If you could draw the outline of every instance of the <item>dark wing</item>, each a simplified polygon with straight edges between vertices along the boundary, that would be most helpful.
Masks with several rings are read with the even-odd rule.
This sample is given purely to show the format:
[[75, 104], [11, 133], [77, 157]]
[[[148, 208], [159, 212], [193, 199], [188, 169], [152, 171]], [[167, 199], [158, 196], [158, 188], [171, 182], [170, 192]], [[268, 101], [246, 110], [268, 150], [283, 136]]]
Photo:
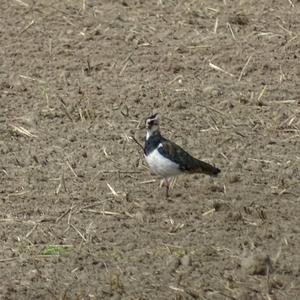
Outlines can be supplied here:
[[161, 154], [178, 164], [180, 169], [185, 172], [190, 173], [203, 173], [212, 176], [216, 176], [220, 171], [219, 169], [205, 162], [199, 160], [193, 157], [185, 151], [179, 146], [172, 142], [164, 139], [160, 143], [164, 146], [157, 149]]

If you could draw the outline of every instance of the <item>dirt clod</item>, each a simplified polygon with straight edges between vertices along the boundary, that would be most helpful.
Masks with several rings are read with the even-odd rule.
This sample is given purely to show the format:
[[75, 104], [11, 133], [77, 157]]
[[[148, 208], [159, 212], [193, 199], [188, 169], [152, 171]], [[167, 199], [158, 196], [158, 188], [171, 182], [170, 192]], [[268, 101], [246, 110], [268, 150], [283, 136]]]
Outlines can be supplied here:
[[173, 272], [177, 269], [180, 264], [180, 259], [175, 255], [171, 255], [167, 257], [166, 262], [167, 269], [169, 272]]
[[254, 254], [256, 255], [251, 255], [241, 260], [241, 266], [242, 268], [247, 274], [252, 275], [265, 275], [272, 270], [272, 265], [271, 260], [269, 256], [264, 254]]
[[185, 267], [187, 267], [191, 265], [192, 265], [192, 261], [190, 256], [189, 255], [185, 255], [183, 256], [182, 256], [180, 260], [180, 264]]

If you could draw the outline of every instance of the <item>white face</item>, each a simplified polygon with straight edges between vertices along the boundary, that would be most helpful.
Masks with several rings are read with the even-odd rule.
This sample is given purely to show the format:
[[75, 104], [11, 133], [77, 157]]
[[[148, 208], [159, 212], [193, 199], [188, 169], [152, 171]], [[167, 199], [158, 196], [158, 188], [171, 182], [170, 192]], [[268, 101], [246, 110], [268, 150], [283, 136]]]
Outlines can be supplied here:
[[146, 136], [147, 140], [152, 134], [153, 133], [159, 130], [159, 118], [158, 114], [154, 114], [146, 119], [145, 124], [147, 131], [147, 138]]
[[152, 132], [159, 128], [159, 118], [158, 114], [155, 114], [147, 118], [145, 123], [146, 127], [146, 129], [152, 131]]

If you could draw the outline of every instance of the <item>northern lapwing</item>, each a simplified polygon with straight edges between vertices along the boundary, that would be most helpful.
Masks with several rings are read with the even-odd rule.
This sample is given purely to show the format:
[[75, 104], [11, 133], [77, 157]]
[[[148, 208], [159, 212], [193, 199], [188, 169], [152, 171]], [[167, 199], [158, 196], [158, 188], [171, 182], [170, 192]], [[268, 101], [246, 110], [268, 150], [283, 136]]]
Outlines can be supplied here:
[[191, 174], [198, 173], [203, 173], [212, 176], [217, 176], [221, 170], [205, 162], [199, 160], [193, 157], [176, 144], [163, 137], [160, 132], [159, 119], [159, 114], [154, 114], [147, 118], [145, 123], [147, 131], [144, 149], [145, 158], [149, 166], [153, 172], [163, 178], [166, 188], [166, 196], [168, 199], [170, 186], [172, 178], [183, 173], [187, 173]]

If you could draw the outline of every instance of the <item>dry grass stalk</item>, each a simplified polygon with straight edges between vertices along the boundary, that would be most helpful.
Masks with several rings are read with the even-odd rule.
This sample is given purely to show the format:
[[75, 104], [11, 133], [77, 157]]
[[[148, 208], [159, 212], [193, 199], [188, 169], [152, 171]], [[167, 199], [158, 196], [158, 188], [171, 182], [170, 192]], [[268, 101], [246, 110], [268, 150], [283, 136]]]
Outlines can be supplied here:
[[71, 210], [71, 208], [70, 208], [67, 210], [56, 219], [55, 223], [57, 223], [68, 214]]
[[122, 137], [126, 142], [130, 142], [131, 139], [125, 132], [121, 135]]
[[201, 132], [207, 132], [212, 130], [216, 130], [215, 129], [211, 127], [206, 129], [202, 129], [198, 130]]
[[113, 162], [117, 164], [118, 164], [118, 161], [114, 160], [111, 156], [111, 155], [108, 154], [106, 150], [106, 147], [104, 146], [103, 145], [102, 150], [103, 152], [106, 157]]
[[278, 128], [283, 128], [284, 125], [291, 126], [294, 121], [296, 118], [296, 116], [291, 116], [293, 117], [289, 117], [284, 120], [284, 121], [279, 124]]
[[36, 224], [36, 222], [32, 220], [23, 220], [15, 218], [2, 218], [4, 219], [0, 219], [0, 222], [10, 223], [10, 222], [12, 223], [17, 222], [25, 224], [32, 225]]
[[130, 174], [143, 173], [140, 171], [132, 171], [116, 170], [101, 170], [97, 172], [98, 176], [100, 173], [103, 174], [110, 174], [115, 173], [126, 174]]
[[248, 158], [248, 160], [250, 160], [260, 162], [269, 163], [267, 164], [275, 163], [273, 161], [260, 159], [252, 158]]
[[35, 138], [38, 136], [33, 134], [30, 131], [21, 126], [16, 126], [12, 124], [9, 124], [15, 131], [28, 137], [32, 137]]
[[181, 292], [184, 293], [185, 292], [184, 289], [175, 287], [173, 286], [169, 286], [169, 288], [177, 292]]
[[261, 100], [266, 90], [267, 86], [265, 85], [259, 95], [257, 99], [257, 103], [261, 103], [260, 104], [262, 103]]
[[74, 23], [69, 20], [70, 19], [65, 16], [63, 16], [63, 20], [68, 24], [75, 28], [76, 26]]
[[26, 238], [30, 237], [30, 236], [34, 231], [37, 227], [38, 225], [38, 223], [36, 223], [33, 227], [25, 236]]
[[176, 81], [178, 80], [182, 80], [183, 79], [183, 75], [179, 74], [181, 75], [178, 75], [173, 79], [169, 81], [166, 85], [166, 86], [170, 85]]
[[102, 150], [105, 156], [109, 158], [110, 157], [107, 152], [106, 149], [106, 148], [107, 147], [103, 146]]
[[75, 206], [73, 202], [72, 205], [69, 211], [68, 220], [67, 219], [67, 224], [70, 225], [72, 215], [73, 209], [74, 209], [76, 205]]
[[9, 193], [8, 195], [8, 198], [12, 196], [21, 196], [29, 192], [30, 191], [27, 190], [18, 192], [13, 193]]
[[0, 259], [0, 264], [2, 262], [6, 262], [13, 261], [19, 259], [18, 257], [12, 257], [14, 258], [10, 258]]
[[118, 194], [107, 181], [106, 183], [111, 192], [114, 196], [118, 196]]
[[[212, 111], [217, 113], [221, 115], [223, 120], [223, 122], [226, 117], [227, 119], [227, 115], [224, 113], [210, 106], [203, 105], [199, 105], [205, 108], [207, 112], [207, 113], [212, 120], [215, 125], [216, 126], [211, 126], [209, 122], [207, 121], [208, 125], [209, 123], [210, 128], [206, 129], [203, 129], [199, 131], [204, 131], [204, 132], [206, 131], [215, 130], [219, 131], [219, 129], [218, 129], [216, 120], [212, 117], [211, 112]], [[223, 117], [224, 115], [224, 119]]]
[[175, 92], [188, 92], [188, 89], [184, 88], [180, 88], [182, 89], [175, 89]]
[[247, 225], [255, 226], [259, 226], [260, 225], [256, 222], [254, 222], [244, 217], [243, 218], [243, 223]]
[[283, 71], [282, 68], [282, 66], [280, 66], [280, 70], [279, 83], [281, 83], [286, 80], [286, 76]]
[[24, 29], [19, 32], [19, 34], [22, 34], [23, 33], [31, 27], [35, 22], [33, 19]]
[[[227, 298], [233, 300], [237, 300], [239, 299], [233, 296], [229, 295], [228, 294], [221, 291], [215, 291], [217, 295], [218, 294], [219, 294], [225, 297], [226, 300]], [[233, 290], [228, 289], [231, 291]]]
[[250, 55], [241, 71], [240, 76], [239, 75], [238, 81], [241, 81], [241, 79], [244, 75], [246, 69], [252, 57], [252, 55]]
[[220, 155], [225, 158], [226, 161], [227, 159], [228, 163], [230, 161], [226, 155], [222, 152], [220, 152]]
[[235, 41], [236, 39], [236, 38], [231, 25], [228, 21], [227, 25], [228, 29], [229, 29], [232, 36]]
[[277, 194], [280, 196], [286, 193], [287, 191], [287, 189], [284, 189]]
[[156, 182], [156, 180], [154, 179], [150, 180], [148, 180], [140, 182], [137, 183], [139, 184], [148, 184]]
[[279, 142], [290, 142], [288, 141], [292, 140], [296, 138], [297, 140], [300, 136], [299, 134], [297, 134], [295, 135], [290, 137], [282, 140]]
[[207, 121], [207, 123], [208, 123], [210, 127], [217, 131], [219, 131], [219, 129], [217, 125], [217, 122], [216, 121], [210, 113], [209, 111], [208, 114], [210, 118], [214, 124], [214, 126], [212, 125]]
[[277, 21], [277, 25], [283, 30], [290, 35], [294, 35], [292, 31], [289, 30], [284, 27], [278, 22]]
[[28, 7], [29, 7], [29, 4], [24, 2], [25, 1], [18, 0], [14, 0], [19, 4], [23, 6]]
[[71, 223], [70, 225], [77, 233], [83, 240], [84, 241], [86, 242], [87, 241], [83, 234], [73, 225]]
[[126, 62], [121, 70], [119, 74], [119, 76], [121, 76], [127, 67], [129, 63], [129, 60], [127, 61]]
[[109, 211], [101, 210], [86, 209], [82, 209], [82, 211], [87, 212], [98, 214], [107, 215], [113, 216], [117, 216], [121, 215], [121, 213]]
[[127, 211], [125, 211], [124, 214], [129, 217], [131, 218], [135, 218], [136, 216], [136, 214], [132, 214]]
[[23, 75], [20, 74], [19, 77], [24, 79], [32, 81], [36, 81], [41, 84], [46, 84], [46, 82], [42, 80], [34, 78], [29, 76]]
[[293, 104], [297, 103], [297, 100], [287, 99], [289, 100], [274, 101], [273, 100], [272, 104]]
[[[267, 300], [273, 300], [268, 292], [266, 295]], [[270, 286], [269, 281], [269, 277], [268, 275], [267, 277], [267, 281], [268, 291], [270, 289], [269, 286]], [[268, 274], [269, 275], [269, 271]]]
[[69, 214], [68, 219], [68, 224], [70, 223], [71, 213], [71, 212], [74, 208], [75, 206], [73, 202], [72, 206], [59, 216], [55, 221], [55, 223], [57, 223], [68, 214]]
[[131, 53], [127, 56], [123, 62], [123, 66], [120, 72], [119, 71], [119, 76], [121, 76], [126, 69], [129, 63], [130, 60], [133, 64], [133, 59], [132, 61], [131, 57], [133, 54], [133, 52]]
[[62, 107], [61, 105], [62, 109], [66, 115], [70, 120], [72, 122], [73, 122], [73, 118], [72, 117], [69, 113], [66, 105], [63, 99], [59, 96], [58, 97], [58, 98], [62, 105]]
[[217, 16], [215, 23], [213, 33], [216, 34], [217, 34], [218, 25], [219, 21]]
[[259, 36], [266, 37], [264, 36], [269, 37], [275, 37], [282, 36], [281, 34], [277, 34], [273, 32], [261, 32], [256, 34], [258, 35], [256, 36]]
[[202, 216], [205, 216], [213, 213], [217, 210], [214, 208], [211, 209], [203, 213], [202, 212]]
[[82, 109], [80, 108], [78, 108], [78, 111], [81, 121], [84, 121], [85, 119], [83, 115]]
[[60, 178], [60, 181], [58, 186], [55, 191], [55, 194], [58, 195], [61, 189], [61, 187], [63, 187], [65, 192], [67, 192], [66, 186], [65, 183], [64, 174], [62, 174]]
[[228, 72], [225, 70], [210, 62], [209, 61], [209, 66], [214, 69], [228, 75], [232, 77], [235, 77], [235, 75], [231, 74], [233, 73]]
[[[102, 201], [100, 202], [91, 204], [84, 206], [79, 209], [79, 212], [82, 210], [93, 208], [101, 205], [102, 206], [103, 206], [103, 202]], [[111, 200], [114, 198], [107, 198]]]
[[78, 176], [74, 169], [71, 165], [69, 161], [67, 160], [66, 159], [66, 164], [69, 168], [73, 174], [75, 178], [76, 177], [77, 179]]
[[296, 116], [293, 116], [289, 121], [287, 124], [289, 126], [291, 126], [294, 121], [296, 118]]

